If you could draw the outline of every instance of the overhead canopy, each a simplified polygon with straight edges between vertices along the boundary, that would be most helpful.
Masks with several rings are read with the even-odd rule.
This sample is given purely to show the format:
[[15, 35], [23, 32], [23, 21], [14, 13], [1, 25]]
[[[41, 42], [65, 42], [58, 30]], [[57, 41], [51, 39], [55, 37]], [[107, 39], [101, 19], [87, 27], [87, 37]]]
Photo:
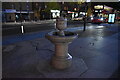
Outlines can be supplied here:
[[16, 13], [16, 10], [14, 9], [5, 9], [4, 13]]

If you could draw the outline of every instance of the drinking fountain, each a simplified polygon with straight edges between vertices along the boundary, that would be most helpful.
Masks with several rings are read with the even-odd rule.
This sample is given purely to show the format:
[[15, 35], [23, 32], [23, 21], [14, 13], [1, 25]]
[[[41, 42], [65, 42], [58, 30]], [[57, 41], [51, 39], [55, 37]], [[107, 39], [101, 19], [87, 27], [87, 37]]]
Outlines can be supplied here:
[[46, 37], [46, 38], [52, 42], [55, 46], [55, 51], [53, 56], [51, 60], [51, 65], [56, 69], [64, 69], [69, 68], [72, 64], [72, 57], [68, 52], [68, 46], [71, 42], [72, 43], [73, 40], [77, 38], [78, 34], [68, 31], [65, 31], [65, 30], [67, 27], [67, 19], [62, 17], [60, 17], [56, 19], [56, 29], [58, 30], [50, 32], [44, 36]]

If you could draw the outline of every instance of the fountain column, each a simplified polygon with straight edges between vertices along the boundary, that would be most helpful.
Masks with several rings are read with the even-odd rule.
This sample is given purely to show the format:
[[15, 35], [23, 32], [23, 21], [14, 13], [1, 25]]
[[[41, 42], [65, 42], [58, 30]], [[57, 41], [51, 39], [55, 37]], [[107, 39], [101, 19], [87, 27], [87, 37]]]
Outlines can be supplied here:
[[55, 56], [59, 56], [64, 57], [62, 56], [67, 56], [68, 50], [68, 43], [56, 43], [55, 46]]
[[71, 65], [72, 61], [72, 57], [68, 52], [68, 43], [56, 43], [55, 46], [55, 53], [52, 59], [52, 66], [58, 69], [62, 69], [69, 68]]

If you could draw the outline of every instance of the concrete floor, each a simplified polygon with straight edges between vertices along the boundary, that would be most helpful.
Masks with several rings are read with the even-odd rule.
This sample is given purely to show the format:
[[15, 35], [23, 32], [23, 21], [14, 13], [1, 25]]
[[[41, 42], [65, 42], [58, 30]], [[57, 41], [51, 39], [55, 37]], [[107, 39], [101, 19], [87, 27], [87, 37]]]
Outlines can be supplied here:
[[[119, 64], [118, 59], [119, 61], [118, 56], [120, 55], [118, 47], [120, 39], [118, 37], [120, 34], [120, 32], [117, 31], [117, 27], [110, 27], [104, 26], [104, 28], [98, 28], [96, 25], [96, 28], [87, 30], [84, 32], [83, 32], [80, 30], [76, 30], [75, 32], [79, 34], [79, 35], [78, 39], [74, 40], [69, 46], [69, 53], [73, 56], [73, 60], [75, 67], [72, 67], [72, 70], [63, 71], [64, 73], [63, 75], [62, 72], [58, 70], [51, 70], [50, 65], [45, 67], [44, 67], [46, 64], [48, 65], [51, 58], [54, 53], [54, 45], [44, 38], [37, 38], [35, 39], [18, 42], [7, 45], [3, 45], [3, 51], [2, 55], [3, 61], [3, 70], [2, 74], [3, 78], [117, 78], [119, 74], [115, 73], [119, 70], [118, 69]], [[39, 65], [39, 69], [37, 68]]]

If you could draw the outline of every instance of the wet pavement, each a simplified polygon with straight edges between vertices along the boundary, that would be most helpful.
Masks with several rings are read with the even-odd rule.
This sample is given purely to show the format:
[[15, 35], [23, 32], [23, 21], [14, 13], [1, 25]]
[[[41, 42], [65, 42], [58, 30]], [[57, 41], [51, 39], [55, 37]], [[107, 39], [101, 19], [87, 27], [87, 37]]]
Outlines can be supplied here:
[[[60, 76], [59, 74], [61, 74], [59, 71], [55, 70], [52, 71], [49, 64], [49, 62], [51, 58], [54, 53], [54, 45], [49, 41], [43, 37], [39, 38], [38, 37], [26, 40], [13, 43], [5, 45], [3, 45], [3, 54], [2, 52], [3, 60], [3, 78], [57, 78], [83, 78], [118, 78], [118, 75], [120, 74], [117, 73], [119, 65], [120, 64], [118, 60], [119, 60], [118, 56], [120, 55], [118, 47], [120, 39], [118, 37], [120, 36], [119, 27], [118, 25], [114, 26], [103, 24], [100, 25], [92, 26], [84, 32], [82, 30], [75, 28], [77, 29], [72, 29], [72, 31], [78, 33], [79, 35], [78, 39], [75, 39], [69, 46], [69, 52], [73, 57], [73, 64], [78, 67], [77, 68], [73, 67], [71, 67], [72, 69], [65, 71], [64, 75]], [[46, 64], [49, 65], [49, 66], [45, 66]], [[84, 63], [85, 64], [80, 64], [80, 63]], [[37, 68], [39, 65], [39, 69]], [[42, 70], [43, 68], [44, 66], [44, 70]]]
[[[71, 28], [68, 24], [68, 29], [66, 29], [66, 30], [78, 33], [80, 37], [87, 37], [94, 36], [92, 37], [98, 36], [105, 37], [103, 36], [108, 36], [114, 34], [119, 31], [120, 31], [120, 28], [117, 27], [120, 25], [116, 24], [97, 24], [91, 25], [91, 23], [88, 23], [86, 27], [86, 30], [88, 31], [83, 32], [83, 26], [82, 26], [79, 24], [73, 26], [71, 25], [72, 26]], [[30, 40], [38, 38], [43, 38], [44, 37], [46, 33], [50, 32], [52, 30], [43, 30], [45, 31], [40, 31], [36, 32], [26, 33], [26, 31], [23, 35], [22, 33], [14, 35], [8, 36], [3, 36], [3, 42], [0, 44], [4, 45], [11, 44], [18, 42], [25, 41], [26, 40]], [[54, 30], [56, 29], [51, 29]]]

